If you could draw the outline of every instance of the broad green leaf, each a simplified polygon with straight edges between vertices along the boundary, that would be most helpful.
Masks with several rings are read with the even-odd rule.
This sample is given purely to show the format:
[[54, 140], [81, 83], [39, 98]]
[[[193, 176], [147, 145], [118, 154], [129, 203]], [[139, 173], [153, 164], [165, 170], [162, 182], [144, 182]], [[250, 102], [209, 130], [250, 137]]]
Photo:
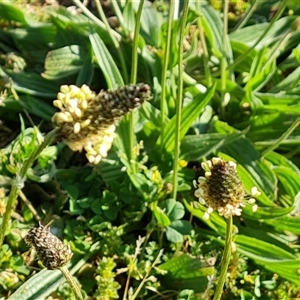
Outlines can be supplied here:
[[109, 185], [116, 181], [118, 181], [124, 176], [122, 172], [121, 173], [121, 168], [123, 167], [117, 157], [116, 153], [111, 151], [108, 156], [107, 158], [102, 159], [101, 164], [98, 165], [101, 176], [106, 184]]
[[[282, 235], [278, 234], [274, 229], [267, 224], [263, 223], [257, 225], [257, 221], [250, 221], [245, 218], [245, 222], [241, 225], [236, 222], [236, 223], [238, 227], [238, 235], [240, 235], [251, 239], [252, 238], [259, 240], [279, 248], [289, 253], [293, 254], [294, 250], [290, 247], [290, 243], [291, 239], [286, 240], [286, 237], [282, 237]], [[238, 241], [234, 237], [234, 241], [238, 243]], [[271, 231], [274, 234], [270, 234]]]
[[119, 70], [113, 58], [104, 43], [101, 39], [99, 35], [97, 33], [93, 33], [89, 35], [89, 36], [93, 51], [95, 55], [100, 68], [102, 71], [106, 80], [107, 84], [109, 88], [115, 88], [119, 86], [123, 86], [124, 84], [123, 79]]
[[298, 167], [290, 160], [284, 156], [276, 152], [273, 151], [268, 153], [267, 154], [265, 157], [268, 161], [270, 161], [273, 165], [278, 166], [286, 167], [292, 170], [297, 174], [300, 175], [300, 171]]
[[169, 272], [160, 278], [162, 283], [171, 289], [176, 290], [186, 289], [190, 289], [197, 293], [202, 292], [207, 288], [208, 281], [207, 276], [214, 275], [215, 271], [214, 267], [203, 267], [201, 262], [200, 262], [199, 258], [193, 258], [188, 255], [185, 254], [172, 258], [166, 262], [160, 265], [158, 268]]
[[[189, 104], [182, 109], [182, 122], [180, 130], [180, 141], [184, 137], [187, 132], [196, 118], [198, 117], [205, 107], [209, 102], [214, 94], [215, 86], [211, 87], [213, 88], [209, 88], [205, 94], [200, 94], [193, 99]], [[174, 143], [175, 139], [176, 117], [174, 116], [166, 126], [165, 131], [164, 141], [163, 142], [165, 151], [171, 154], [174, 149], [175, 144]], [[161, 141], [159, 138], [158, 145]]]
[[86, 49], [77, 45], [64, 46], [65, 47], [49, 51], [45, 60], [45, 71], [43, 74], [45, 79], [59, 79], [79, 72], [84, 62], [86, 55], [87, 57]]
[[170, 224], [168, 228], [171, 228], [182, 235], [188, 235], [192, 229], [192, 225], [188, 221], [184, 220], [175, 220]]
[[58, 91], [60, 87], [60, 83], [42, 78], [41, 76], [35, 73], [15, 73], [9, 70], [6, 70], [7, 75], [11, 77], [12, 81], [13, 81], [14, 87], [18, 92], [20, 92], [37, 97], [42, 97], [49, 98], [54, 100]]
[[237, 235], [236, 242], [238, 246], [238, 251], [252, 259], [258, 264], [262, 265], [267, 269], [273, 272], [278, 274], [282, 277], [288, 280], [293, 282], [298, 285], [300, 285], [300, 280], [298, 272], [299, 268], [300, 260], [293, 255], [285, 251], [280, 248], [260, 240], [240, 235]]
[[235, 236], [235, 241], [237, 244], [240, 251], [250, 257], [255, 257], [254, 256], [258, 257], [262, 260], [276, 260], [291, 259], [295, 259], [295, 256], [289, 252], [281, 248], [274, 245], [272, 245], [264, 241], [251, 237], [239, 234]]
[[170, 224], [165, 230], [167, 240], [172, 243], [182, 243], [184, 240], [184, 238], [182, 234], [176, 229], [172, 228], [172, 227]]
[[183, 205], [179, 202], [173, 199], [167, 199], [161, 203], [161, 207], [165, 212], [170, 219], [172, 221], [180, 219], [184, 216], [185, 213]]
[[[40, 51], [46, 55], [47, 51], [51, 49], [51, 44], [55, 39], [57, 32], [56, 28], [53, 24], [47, 23], [41, 23], [37, 26], [22, 28], [17, 28], [9, 32], [14, 40], [18, 50], [26, 57], [32, 61], [33, 57], [36, 61], [38, 52], [36, 51]], [[29, 56], [28, 51], [35, 51], [35, 56]], [[45, 55], [39, 58], [44, 59]], [[41, 60], [40, 63], [43, 63], [43, 60]], [[39, 43], [36, 42], [39, 41]]]
[[[237, 234], [234, 239], [234, 241], [237, 246], [237, 251], [250, 258], [254, 260], [254, 262], [277, 274], [283, 278], [292, 282], [298, 285], [300, 284], [300, 280], [298, 272], [299, 268], [300, 260], [295, 256], [289, 252], [279, 247], [259, 239], [247, 236], [241, 234]], [[213, 239], [224, 245], [224, 240], [218, 239], [216, 235]]]
[[261, 220], [262, 222], [267, 219], [274, 219], [278, 217], [284, 216], [288, 214], [293, 211], [293, 207], [284, 207], [286, 208], [278, 207], [259, 207], [257, 211], [252, 213], [252, 209], [250, 207], [246, 206], [243, 210], [243, 215], [256, 221]]
[[209, 156], [213, 152], [219, 149], [223, 146], [234, 141], [236, 139], [240, 137], [245, 134], [242, 131], [241, 133], [225, 134], [217, 134], [213, 133], [209, 134], [191, 135], [186, 135], [183, 139], [181, 145], [181, 155], [187, 160], [199, 161], [203, 157]]
[[[247, 123], [241, 126], [250, 126], [247, 136], [251, 141], [262, 146], [267, 146], [272, 144], [286, 132], [299, 117], [296, 110], [296, 112], [286, 114], [285, 112], [263, 113], [262, 112], [258, 115], [251, 118]], [[287, 139], [281, 142], [281, 145], [299, 145], [300, 128], [297, 128]]]
[[271, 225], [279, 231], [284, 232], [288, 231], [297, 235], [300, 235], [299, 221], [299, 217], [297, 216], [284, 216], [276, 218], [263, 220], [264, 223]]
[[300, 190], [300, 175], [295, 173], [294, 171], [289, 169], [290, 168], [282, 167], [275, 167], [274, 169], [275, 173], [278, 177], [286, 193], [290, 196], [293, 205], [294, 199], [295, 198], [297, 194]]

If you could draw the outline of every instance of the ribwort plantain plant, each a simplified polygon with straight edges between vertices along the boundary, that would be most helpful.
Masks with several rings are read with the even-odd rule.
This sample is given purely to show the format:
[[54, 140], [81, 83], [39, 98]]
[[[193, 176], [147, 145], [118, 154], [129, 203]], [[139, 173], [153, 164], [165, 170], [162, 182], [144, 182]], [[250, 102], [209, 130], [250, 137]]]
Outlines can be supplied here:
[[[252, 211], [255, 212], [258, 208], [253, 197], [245, 201], [245, 191], [240, 178], [236, 170], [237, 165], [232, 161], [225, 161], [218, 157], [215, 157], [210, 160], [203, 162], [201, 165], [205, 172], [205, 177], [200, 176], [197, 181], [194, 179], [195, 195], [199, 200], [200, 204], [207, 206], [207, 210], [204, 214], [203, 218], [208, 220], [212, 212], [215, 211], [226, 219], [226, 223], [227, 227], [226, 232], [225, 245], [221, 265], [221, 269], [214, 295], [214, 300], [218, 300], [222, 298], [223, 287], [226, 279], [227, 271], [230, 261], [232, 243], [233, 225], [233, 217], [241, 215], [243, 206], [244, 208], [246, 203], [252, 205]], [[252, 187], [252, 196], [258, 196], [261, 194], [257, 191], [257, 187]]]
[[[72, 1], [77, 6], [63, 7], [51, 1], [38, 6], [39, 0], [25, 5], [19, 1], [8, 0], [0, 4], [0, 143], [4, 148], [0, 150], [0, 267], [0, 297], [16, 300], [28, 300], [54, 298], [75, 299], [60, 271], [67, 269], [80, 282], [77, 294], [95, 299], [215, 299], [299, 298], [299, 192], [300, 188], [299, 153], [299, 11], [293, 1], [280, 1], [275, 6], [269, 1], [104, 1]], [[42, 265], [33, 263], [24, 241], [27, 230], [40, 220], [45, 224], [53, 220], [51, 228], [59, 231], [70, 244], [70, 248], [53, 236], [45, 226], [31, 229], [26, 239], [34, 248], [46, 268], [36, 272]]]

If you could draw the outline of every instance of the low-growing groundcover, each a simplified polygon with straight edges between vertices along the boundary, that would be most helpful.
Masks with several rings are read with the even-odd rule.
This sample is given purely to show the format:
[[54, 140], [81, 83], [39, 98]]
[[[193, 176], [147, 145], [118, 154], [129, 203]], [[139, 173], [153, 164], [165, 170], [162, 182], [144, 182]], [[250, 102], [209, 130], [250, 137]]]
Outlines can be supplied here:
[[[91, 2], [88, 7], [77, 0], [67, 7], [54, 2], [47, 5], [39, 1], [29, 4], [19, 1], [0, 1], [0, 245], [0, 299], [22, 300], [45, 299], [201, 299], [266, 299], [300, 299], [299, 214], [300, 172], [299, 168], [300, 130], [300, 66], [300, 9], [295, 1], [210, 1], [123, 1]], [[220, 283], [223, 277], [225, 281], [224, 289]]]

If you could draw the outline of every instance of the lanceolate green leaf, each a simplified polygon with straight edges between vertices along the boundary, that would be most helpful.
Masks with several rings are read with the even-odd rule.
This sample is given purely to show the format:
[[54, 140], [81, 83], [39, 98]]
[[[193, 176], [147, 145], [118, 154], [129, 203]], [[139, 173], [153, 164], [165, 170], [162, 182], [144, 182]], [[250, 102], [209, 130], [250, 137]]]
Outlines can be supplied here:
[[224, 134], [217, 134], [213, 133], [209, 134], [191, 135], [187, 135], [183, 138], [181, 146], [181, 155], [187, 160], [193, 160], [197, 161], [201, 159], [201, 157], [205, 157], [212, 153], [212, 152], [217, 150], [221, 147], [231, 142], [245, 134], [241, 132], [242, 133]]
[[284, 232], [288, 231], [297, 235], [300, 235], [299, 218], [300, 217], [294, 216], [284, 216], [276, 218], [270, 219], [269, 219], [262, 221], [265, 223], [273, 226], [273, 227], [279, 231]]
[[[234, 237], [234, 241], [237, 247], [237, 251], [250, 258], [254, 260], [254, 262], [260, 265], [286, 279], [298, 285], [300, 284], [300, 280], [298, 272], [300, 261], [297, 257], [290, 252], [272, 244], [261, 240], [257, 238], [246, 236], [242, 234], [238, 234]], [[223, 244], [224, 244], [224, 240], [218, 238], [218, 235], [215, 236], [207, 234], [211, 238]]]
[[293, 207], [284, 207], [286, 208], [278, 207], [259, 207], [257, 211], [256, 212], [252, 212], [252, 210], [250, 207], [246, 206], [243, 210], [243, 214], [249, 218], [256, 220], [256, 221], [259, 220], [265, 221], [267, 219], [274, 219], [279, 217], [284, 216], [291, 212], [293, 209]]
[[278, 274], [284, 278], [293, 282], [298, 285], [300, 285], [300, 279], [298, 271], [299, 270], [300, 260], [293, 255], [283, 250], [279, 247], [270, 244], [260, 240], [240, 235], [238, 235], [236, 239], [238, 246], [238, 251], [251, 258], [257, 263], [264, 266], [267, 269], [273, 272]]
[[[53, 99], [56, 95], [59, 90], [60, 84], [59, 82], [52, 81], [45, 79], [38, 74], [34, 73], [24, 73], [26, 72], [19, 73], [13, 72], [10, 70], [5, 70], [8, 76], [10, 76], [13, 82], [15, 89], [19, 92], [25, 93], [26, 95], [30, 95], [38, 97], [43, 97]], [[45, 105], [45, 103], [42, 104]]]
[[25, 282], [14, 294], [9, 297], [9, 300], [26, 300], [45, 299], [51, 292], [56, 290], [59, 285], [64, 281], [63, 276], [61, 272], [57, 270], [48, 270], [45, 268]]
[[292, 205], [297, 194], [300, 190], [300, 175], [295, 173], [294, 171], [285, 167], [282, 167], [278, 166], [280, 167], [275, 167], [274, 171], [278, 177], [285, 191], [289, 196], [291, 201]]
[[215, 273], [215, 269], [212, 267], [203, 267], [203, 265], [198, 258], [193, 258], [185, 254], [172, 258], [165, 263], [160, 265], [159, 268], [169, 272], [161, 278], [161, 281], [171, 289], [191, 289], [197, 292], [202, 292], [206, 289], [208, 280], [207, 277], [212, 275]]
[[[215, 86], [211, 87], [213, 88], [209, 88], [205, 94], [200, 94], [196, 97], [186, 106], [182, 110], [182, 121], [180, 135], [180, 139], [182, 139], [189, 129], [194, 121], [200, 114], [211, 99], [213, 95], [215, 90]], [[164, 144], [164, 148], [166, 152], [170, 153], [174, 150], [175, 144], [174, 145], [175, 138], [175, 134], [176, 120], [175, 115], [166, 126], [165, 131], [165, 135], [163, 143]], [[159, 145], [161, 142], [160, 137], [158, 143]]]
[[109, 88], [115, 88], [119, 86], [123, 86], [124, 84], [123, 79], [119, 70], [115, 62], [107, 48], [97, 33], [93, 33], [89, 35], [89, 36], [92, 47], [98, 63], [103, 73]]
[[235, 237], [235, 242], [238, 246], [238, 250], [248, 256], [253, 257], [257, 257], [261, 259], [262, 260], [267, 260], [271, 259], [275, 260], [286, 259], [293, 259], [296, 257], [295, 256], [287, 251], [286, 251], [279, 247], [258, 239], [253, 237], [245, 236], [240, 234]]
[[70, 75], [79, 72], [82, 67], [84, 60], [87, 55], [86, 49], [77, 45], [64, 46], [65, 47], [49, 51], [45, 61], [45, 68], [44, 77], [48, 79], [59, 79]]

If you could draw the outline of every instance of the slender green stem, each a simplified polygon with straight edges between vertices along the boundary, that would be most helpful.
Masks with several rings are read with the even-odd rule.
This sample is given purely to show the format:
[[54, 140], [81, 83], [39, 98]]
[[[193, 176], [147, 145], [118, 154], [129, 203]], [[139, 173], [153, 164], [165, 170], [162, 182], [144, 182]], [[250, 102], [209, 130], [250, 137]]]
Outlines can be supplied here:
[[134, 37], [133, 41], [132, 54], [131, 76], [131, 78], [130, 82], [135, 84], [137, 79], [138, 56], [138, 47], [140, 28], [140, 21], [143, 8], [145, 0], [141, 0], [139, 4], [138, 9], [136, 14], [135, 23]]
[[201, 13], [201, 5], [200, 0], [197, 0], [196, 3], [197, 10], [200, 14], [200, 18], [199, 16], [198, 21], [199, 34], [203, 52], [202, 57], [203, 55], [203, 61], [205, 73], [205, 77], [207, 82], [207, 87], [208, 87], [212, 86], [213, 82], [210, 69], [209, 66], [209, 55], [205, 37], [203, 27], [203, 22], [202, 24], [203, 19], [203, 15]]
[[122, 69], [122, 73], [123, 77], [125, 83], [128, 83], [128, 74], [126, 62], [124, 56], [122, 52], [121, 46], [119, 42], [113, 33], [113, 31], [109, 24], [99, 0], [95, 0], [95, 1], [97, 8], [99, 14], [106, 27], [107, 31], [109, 34], [111, 38], [113, 44], [118, 54], [119, 59], [121, 64]]
[[[132, 56], [131, 73], [130, 82], [134, 84], [136, 83], [137, 79], [138, 56], [138, 46], [140, 27], [140, 21], [144, 3], [144, 0], [141, 0], [138, 7], [135, 20], [135, 27], [133, 43], [132, 50]], [[131, 115], [128, 115], [129, 123], [129, 149], [131, 149], [130, 153], [131, 157], [129, 157], [129, 161], [135, 160], [136, 158], [136, 154], [134, 150], [136, 138], [135, 139], [134, 128], [135, 127], [133, 114], [129, 114]], [[137, 165], [131, 163], [131, 167], [134, 172], [137, 172]]]
[[286, 7], [286, 3], [287, 2], [283, 1], [278, 8], [278, 9], [275, 15], [265, 30], [257, 40], [252, 47], [251, 47], [246, 51], [238, 57], [235, 60], [233, 64], [229, 65], [228, 69], [232, 69], [244, 59], [249, 53], [255, 49], [257, 45], [261, 42], [271, 29], [272, 28], [274, 27], [274, 23], [280, 18], [284, 11]]
[[[83, 14], [84, 14], [96, 24], [101, 28], [106, 30], [106, 27], [104, 23], [99, 19], [91, 12], [86, 7], [80, 0], [72, 0], [75, 5], [82, 10]], [[115, 31], [112, 31], [112, 33], [119, 42], [121, 39], [121, 35]]]
[[172, 195], [173, 199], [176, 199], [178, 186], [178, 166], [180, 146], [180, 139], [181, 117], [182, 110], [183, 88], [183, 75], [184, 71], [183, 62], [183, 44], [184, 34], [187, 18], [189, 2], [188, 0], [184, 1], [180, 25], [179, 40], [178, 68], [178, 87], [176, 103], [176, 118], [175, 141], [174, 157], [173, 170], [173, 188]]
[[226, 70], [228, 65], [226, 51], [226, 45], [228, 37], [228, 12], [229, 0], [223, 0], [223, 26], [222, 45], [222, 49], [221, 68], [220, 66], [221, 72], [221, 115], [224, 116], [225, 112], [225, 107], [227, 102], [226, 99], [226, 88], [227, 72]]
[[82, 296], [80, 288], [78, 284], [74, 279], [70, 273], [67, 267], [65, 266], [63, 266], [58, 269], [62, 272], [66, 279], [69, 283], [70, 284], [77, 299], [78, 300], [83, 300], [83, 296]]
[[277, 148], [284, 139], [285, 139], [299, 126], [300, 122], [300, 118], [298, 118], [284, 133], [281, 137], [277, 139], [275, 143], [274, 143], [269, 147], [262, 152], [262, 156], [265, 156], [270, 152]]
[[124, 24], [124, 20], [121, 10], [120, 10], [118, 1], [111, 1], [110, 3], [117, 18], [122, 28], [124, 28], [126, 27], [122, 24]]
[[[164, 130], [165, 128], [164, 123], [166, 111], [166, 86], [167, 73], [169, 61], [170, 52], [171, 44], [172, 29], [174, 10], [175, 5], [175, 1], [171, 1], [170, 4], [169, 11], [169, 15], [167, 31], [166, 42], [164, 52], [164, 57], [162, 70], [161, 83], [161, 95], [160, 99], [161, 121], [161, 141], [165, 141], [164, 140]], [[164, 148], [163, 142], [161, 144], [161, 153], [163, 152], [163, 148]]]
[[159, 263], [160, 258], [162, 254], [162, 249], [159, 255], [158, 255], [154, 261], [151, 266], [146, 273], [143, 278], [136, 290], [133, 296], [132, 295], [132, 299], [136, 299], [138, 296], [143, 287], [149, 278], [150, 273], [155, 266], [156, 265]]
[[128, 275], [126, 281], [124, 292], [123, 296], [123, 300], [126, 300], [127, 298], [128, 290], [129, 292], [130, 280], [131, 271], [129, 268], [128, 273]]
[[125, 300], [127, 299], [127, 295], [130, 287], [130, 281], [131, 275], [134, 269], [135, 264], [137, 260], [137, 257], [140, 252], [141, 242], [140, 238], [137, 242], [137, 246], [135, 250], [134, 257], [133, 255], [131, 263], [129, 263], [128, 273], [126, 282], [125, 289], [123, 295], [123, 300]]
[[254, 0], [246, 11], [244, 17], [240, 19], [233, 29], [233, 31], [235, 31], [241, 28], [245, 25], [252, 15], [256, 9], [257, 7], [257, 0]]
[[16, 175], [16, 179], [13, 181], [11, 190], [9, 195], [5, 213], [4, 214], [0, 228], [0, 248], [2, 246], [7, 229], [8, 228], [11, 215], [16, 203], [19, 192], [22, 188], [25, 180], [28, 169], [30, 168], [37, 157], [54, 139], [59, 128], [56, 128], [50, 132], [45, 136], [44, 140], [41, 145], [39, 145], [25, 162], [20, 170], [19, 174]]
[[232, 239], [233, 224], [233, 220], [232, 216], [231, 216], [226, 219], [227, 226], [226, 233], [225, 247], [222, 259], [221, 266], [221, 270], [219, 278], [215, 292], [213, 300], [217, 300], [221, 299], [222, 294], [224, 285], [226, 278], [228, 267], [230, 260], [231, 255]]
[[[255, 49], [257, 45], [261, 42], [271, 29], [272, 28], [274, 27], [274, 23], [280, 18], [284, 11], [286, 7], [286, 3], [287, 2], [283, 1], [278, 8], [275, 15], [270, 22], [265, 30], [252, 46], [246, 51], [242, 53], [239, 57], [237, 57], [233, 63], [229, 65], [227, 69], [230, 70], [234, 69], [236, 66], [237, 65], [243, 61], [245, 57]], [[214, 76], [218, 76], [220, 75], [220, 71], [218, 71], [214, 73]]]

